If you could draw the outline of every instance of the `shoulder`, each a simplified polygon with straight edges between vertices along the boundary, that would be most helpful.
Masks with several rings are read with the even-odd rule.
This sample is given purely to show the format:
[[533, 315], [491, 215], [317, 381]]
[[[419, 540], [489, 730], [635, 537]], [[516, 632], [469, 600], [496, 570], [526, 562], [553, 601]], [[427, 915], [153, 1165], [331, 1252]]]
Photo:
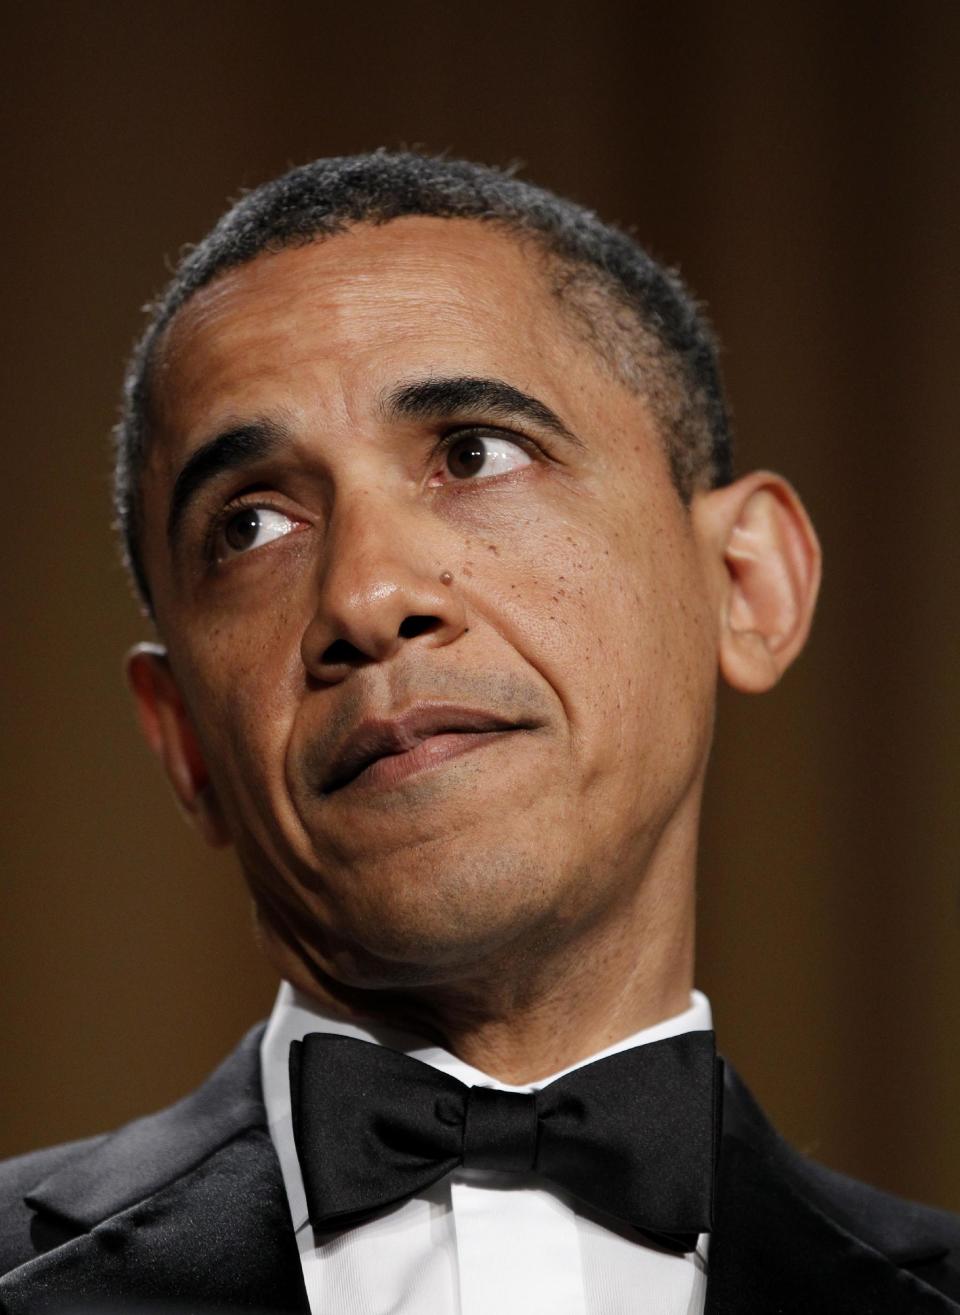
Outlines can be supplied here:
[[27, 1204], [25, 1198], [41, 1182], [85, 1157], [107, 1139], [105, 1134], [37, 1150], [0, 1162], [0, 1273], [4, 1273], [31, 1258], [43, 1247], [38, 1247], [34, 1212]]
[[203, 1085], [172, 1106], [104, 1134], [42, 1149], [0, 1163], [0, 1275], [86, 1232], [99, 1223], [186, 1174], [220, 1148], [252, 1128], [266, 1127], [259, 1078], [259, 1043], [262, 1027], [254, 1028]]
[[769, 1124], [753, 1097], [730, 1066], [726, 1066], [723, 1124], [724, 1142], [746, 1147], [757, 1164], [762, 1164], [761, 1180], [777, 1180], [810, 1217], [820, 1217], [840, 1237], [850, 1237], [954, 1300], [960, 1299], [960, 1215], [905, 1199], [833, 1170], [792, 1148]]
[[811, 1204], [846, 1231], [866, 1242], [877, 1251], [897, 1262], [939, 1290], [956, 1299], [960, 1299], [960, 1215], [897, 1196], [837, 1172], [789, 1148], [792, 1173]]
[[852, 1231], [867, 1221], [872, 1236], [883, 1250], [895, 1249], [900, 1235], [905, 1231], [912, 1232], [919, 1228], [937, 1237], [942, 1244], [960, 1251], [960, 1216], [894, 1195], [830, 1169], [816, 1161], [791, 1149], [790, 1154], [795, 1174], [804, 1187], [810, 1200]]

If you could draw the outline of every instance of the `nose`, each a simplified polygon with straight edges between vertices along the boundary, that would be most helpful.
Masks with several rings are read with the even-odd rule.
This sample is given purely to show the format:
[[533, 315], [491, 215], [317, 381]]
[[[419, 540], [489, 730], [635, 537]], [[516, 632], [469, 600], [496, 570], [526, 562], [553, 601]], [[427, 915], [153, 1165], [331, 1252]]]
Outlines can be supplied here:
[[467, 630], [466, 612], [462, 597], [415, 514], [362, 496], [349, 508], [339, 507], [328, 526], [315, 609], [301, 642], [303, 664], [310, 675], [325, 683], [336, 683], [360, 666], [389, 660], [412, 642], [439, 648], [453, 642]]

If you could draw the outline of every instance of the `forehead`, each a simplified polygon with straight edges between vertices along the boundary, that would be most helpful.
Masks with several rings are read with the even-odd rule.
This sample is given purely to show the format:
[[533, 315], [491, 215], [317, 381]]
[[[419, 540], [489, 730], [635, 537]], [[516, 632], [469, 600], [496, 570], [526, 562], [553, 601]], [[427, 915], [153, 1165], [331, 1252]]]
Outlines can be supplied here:
[[175, 317], [158, 348], [152, 378], [155, 411], [165, 430], [190, 444], [190, 434], [215, 422], [219, 414], [263, 406], [298, 406], [313, 389], [317, 399], [348, 405], [412, 372], [499, 373], [516, 377], [535, 369], [540, 376], [565, 375], [565, 359], [575, 350], [563, 312], [550, 290], [545, 259], [538, 248], [479, 222], [416, 217], [397, 220], [380, 227], [360, 226], [332, 238], [266, 255], [228, 272], [194, 295]]

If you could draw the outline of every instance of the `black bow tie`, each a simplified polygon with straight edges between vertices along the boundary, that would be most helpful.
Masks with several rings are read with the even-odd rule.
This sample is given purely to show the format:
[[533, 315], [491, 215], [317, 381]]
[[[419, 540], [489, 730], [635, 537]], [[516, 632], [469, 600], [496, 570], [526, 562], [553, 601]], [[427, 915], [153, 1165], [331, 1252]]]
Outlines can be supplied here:
[[385, 1047], [333, 1034], [313, 1033], [290, 1046], [290, 1074], [294, 1133], [312, 1225], [319, 1231], [347, 1227], [418, 1193], [457, 1167], [537, 1174], [563, 1188], [586, 1205], [629, 1224], [671, 1250], [691, 1250], [699, 1233], [710, 1230], [723, 1079], [712, 1032], [698, 1031], [635, 1047], [583, 1066], [533, 1093], [514, 1093], [465, 1084], [423, 1062]]

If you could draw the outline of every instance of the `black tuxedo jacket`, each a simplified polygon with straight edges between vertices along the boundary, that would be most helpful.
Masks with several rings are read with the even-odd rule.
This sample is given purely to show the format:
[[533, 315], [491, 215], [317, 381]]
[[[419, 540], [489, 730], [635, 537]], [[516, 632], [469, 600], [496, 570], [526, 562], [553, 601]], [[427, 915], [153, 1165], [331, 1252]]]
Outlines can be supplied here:
[[[15, 1315], [51, 1307], [72, 1310], [87, 1302], [122, 1311], [153, 1301], [199, 1315], [211, 1306], [309, 1313], [277, 1158], [266, 1127], [260, 1084], [258, 1027], [201, 1088], [173, 1107], [101, 1137], [36, 1152], [0, 1165], [0, 1311]], [[711, 1236], [706, 1311], [714, 1315], [960, 1315], [960, 1218], [894, 1198], [822, 1168], [791, 1150], [771, 1128], [743, 1085], [727, 1068], [716, 1226]]]

